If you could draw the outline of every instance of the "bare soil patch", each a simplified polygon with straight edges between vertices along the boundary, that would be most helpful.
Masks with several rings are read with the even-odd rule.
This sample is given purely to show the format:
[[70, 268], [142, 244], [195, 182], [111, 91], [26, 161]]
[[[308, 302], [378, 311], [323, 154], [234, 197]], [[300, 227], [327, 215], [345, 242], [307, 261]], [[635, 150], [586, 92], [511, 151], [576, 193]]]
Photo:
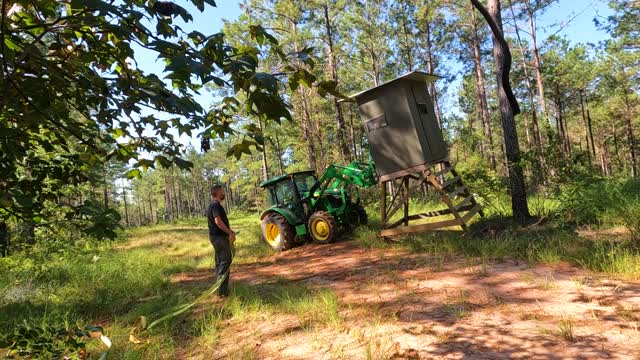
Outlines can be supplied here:
[[[339, 299], [341, 323], [337, 325], [308, 326], [295, 316], [284, 315], [246, 321], [231, 319], [222, 324], [216, 346], [197, 346], [180, 354], [185, 358], [230, 358], [248, 356], [263, 359], [330, 359], [334, 358], [357, 359], [633, 359], [640, 357], [640, 283], [620, 281], [591, 274], [568, 265], [531, 267], [522, 261], [482, 262], [460, 257], [448, 257], [409, 253], [398, 249], [376, 250], [362, 249], [349, 241], [330, 245], [308, 245], [268, 257], [259, 262], [234, 266], [231, 282], [251, 286], [264, 286], [275, 281], [299, 283], [311, 288], [331, 289]], [[203, 286], [212, 282], [211, 273], [192, 273], [179, 275], [173, 280], [185, 286]], [[221, 306], [217, 301], [206, 306]]]

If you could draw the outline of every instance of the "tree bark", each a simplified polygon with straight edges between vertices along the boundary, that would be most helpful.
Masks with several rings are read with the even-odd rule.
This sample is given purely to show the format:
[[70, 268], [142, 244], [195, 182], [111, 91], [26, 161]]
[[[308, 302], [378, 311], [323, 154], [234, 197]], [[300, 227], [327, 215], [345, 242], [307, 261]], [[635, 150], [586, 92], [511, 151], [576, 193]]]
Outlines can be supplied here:
[[125, 223], [128, 228], [130, 226], [128, 208], [127, 195], [126, 190], [126, 186], [123, 185], [122, 190], [123, 200], [124, 204], [125, 216]]
[[[619, 150], [617, 133], [617, 129], [615, 121], [616, 120], [612, 120], [611, 123], [612, 127], [612, 131], [614, 146], [614, 157], [617, 161], [619, 168], [623, 169], [624, 167], [621, 158], [619, 154]], [[613, 114], [611, 114], [611, 119], [615, 119], [617, 117]]]
[[[526, 54], [520, 35], [520, 30], [517, 23], [515, 12], [513, 8], [512, 0], [509, 0], [509, 6], [512, 14], [516, 36], [522, 59], [522, 65], [524, 73], [525, 81], [529, 101], [531, 108], [531, 112], [534, 137], [534, 144], [539, 154], [540, 166], [544, 167], [544, 159], [541, 147], [542, 142], [537, 117], [537, 113], [534, 98], [534, 94], [529, 76], [528, 66], [526, 60]], [[527, 124], [527, 138], [529, 138], [529, 128]]]
[[633, 110], [630, 103], [629, 95], [625, 88], [623, 98], [625, 105], [625, 116], [624, 114], [626, 128], [627, 140], [627, 144], [629, 148], [629, 154], [631, 165], [631, 172], [633, 178], [638, 178], [637, 161], [635, 151], [635, 139], [633, 131], [632, 116]]
[[476, 94], [480, 109], [480, 119], [483, 127], [484, 137], [483, 142], [489, 142], [482, 145], [488, 157], [492, 170], [496, 171], [496, 162], [493, 137], [490, 121], [485, 84], [484, 73], [482, 68], [481, 59], [480, 42], [478, 34], [478, 24], [476, 14], [472, 6], [471, 11], [471, 19], [472, 35], [471, 33], [472, 51], [476, 81]]
[[142, 224], [145, 224], [145, 226], [148, 222], [148, 220], [146, 208], [144, 198], [141, 196], [140, 195], [139, 202], [142, 212]]
[[153, 207], [152, 195], [150, 192], [148, 197], [149, 207], [149, 214], [150, 222], [153, 223], [157, 223], [157, 217], [154, 216]]
[[[425, 22], [426, 52], [426, 60], [427, 72], [431, 74], [435, 73], [435, 67], [433, 59], [433, 54], [431, 34], [431, 29], [430, 22]], [[435, 115], [437, 123], [439, 128], [442, 129], [442, 116], [439, 104], [435, 82], [431, 82], [429, 85], [429, 90], [435, 110]]]
[[501, 114], [504, 137], [505, 151], [508, 164], [508, 171], [510, 182], [513, 218], [520, 223], [526, 223], [530, 217], [527, 201], [523, 172], [520, 163], [520, 152], [517, 133], [514, 118], [520, 111], [519, 106], [510, 86], [509, 75], [511, 64], [511, 56], [509, 48], [503, 36], [500, 6], [499, 0], [488, 0], [488, 10], [477, 0], [470, 0], [473, 4], [482, 14], [489, 24], [493, 34], [493, 49], [498, 87], [499, 106]]
[[[596, 161], [597, 159], [595, 155], [595, 144], [592, 142], [590, 143], [590, 125], [587, 119], [584, 102], [584, 95], [582, 89], [579, 92], [579, 97], [582, 119], [583, 119], [584, 133], [584, 137], [586, 142], [586, 146], [588, 161], [591, 166], [593, 164], [592, 160]], [[592, 156], [592, 151], [593, 153], [593, 159]], [[592, 135], [591, 139], [592, 140]]]
[[177, 194], [178, 214], [178, 218], [182, 218], [184, 215], [184, 204], [182, 196], [181, 176], [179, 174], [176, 180]]
[[[302, 126], [303, 132], [303, 136], [306, 142], [307, 148], [307, 155], [310, 168], [317, 172], [316, 151], [314, 141], [313, 126], [308, 104], [306, 92], [303, 87], [299, 87], [298, 90], [301, 96], [302, 102], [302, 109], [303, 121]], [[293, 35], [297, 34], [297, 26], [296, 22], [292, 21], [291, 24]], [[294, 50], [299, 51], [297, 40], [294, 45]]]
[[4, 221], [0, 221], [0, 256], [5, 257], [9, 255], [9, 235], [8, 226], [6, 222]]
[[[266, 141], [262, 144], [261, 158], [262, 162], [262, 180], [266, 182], [269, 178], [269, 171], [267, 162], [267, 158]], [[259, 116], [258, 118], [258, 122], [259, 128], [261, 131], [264, 139], [264, 132], [262, 120]]]
[[280, 174], [284, 174], [284, 168], [282, 158], [282, 151], [279, 139], [278, 133], [276, 130], [275, 137], [275, 145], [278, 159], [278, 163], [280, 172]]
[[165, 219], [163, 219], [167, 222], [172, 222], [173, 220], [173, 212], [172, 205], [171, 192], [169, 184], [169, 180], [167, 176], [165, 176]]
[[544, 84], [542, 71], [540, 58], [539, 54], [539, 50], [537, 46], [536, 29], [535, 23], [534, 12], [529, 0], [525, 0], [525, 3], [529, 17], [529, 32], [531, 40], [532, 51], [533, 55], [533, 63], [536, 74], [536, 79], [538, 94], [538, 98], [540, 105], [543, 118], [548, 119], [547, 113], [546, 104], [544, 93]]
[[[546, 163], [542, 149], [542, 138], [537, 117], [537, 112], [534, 97], [534, 93], [530, 79], [526, 59], [526, 53], [521, 39], [513, 5], [511, 0], [508, 1], [513, 18], [516, 35], [522, 59], [522, 66], [524, 71], [525, 81], [528, 97], [531, 108], [531, 112], [534, 138], [534, 143], [537, 152], [539, 163], [536, 167], [539, 178], [545, 183], [545, 178], [543, 169], [547, 168]], [[527, 139], [529, 136], [529, 131], [527, 123]]]

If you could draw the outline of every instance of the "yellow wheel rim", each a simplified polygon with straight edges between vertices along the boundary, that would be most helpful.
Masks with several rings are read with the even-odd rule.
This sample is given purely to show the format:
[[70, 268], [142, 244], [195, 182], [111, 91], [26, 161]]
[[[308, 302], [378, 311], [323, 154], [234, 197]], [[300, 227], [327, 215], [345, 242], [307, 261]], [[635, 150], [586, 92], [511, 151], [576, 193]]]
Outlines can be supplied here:
[[317, 218], [312, 221], [311, 226], [311, 231], [314, 239], [319, 240], [327, 240], [330, 234], [330, 229], [329, 225], [325, 220], [320, 218]]
[[276, 246], [280, 241], [281, 234], [279, 229], [275, 224], [271, 223], [268, 223], [266, 227], [266, 232], [265, 237], [270, 246]]

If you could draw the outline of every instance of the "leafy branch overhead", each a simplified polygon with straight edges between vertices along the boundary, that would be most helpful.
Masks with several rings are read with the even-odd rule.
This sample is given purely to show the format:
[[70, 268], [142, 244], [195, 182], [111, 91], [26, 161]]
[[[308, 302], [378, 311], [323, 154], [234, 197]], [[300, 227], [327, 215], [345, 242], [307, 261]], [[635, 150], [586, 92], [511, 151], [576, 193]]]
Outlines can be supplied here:
[[[286, 83], [317, 87], [322, 95], [337, 94], [334, 83], [318, 81], [309, 71], [313, 64], [308, 50], [284, 53], [277, 40], [261, 26], [251, 26], [247, 31], [253, 44], [235, 47], [228, 44], [224, 33], [204, 34], [198, 31], [185, 32], [178, 23], [192, 21], [193, 17], [185, 8], [174, 2], [129, 0], [118, 1], [90, 0], [63, 2], [38, 0], [3, 3], [2, 22], [0, 37], [1, 50], [0, 109], [0, 220], [11, 217], [30, 218], [39, 213], [43, 202], [57, 203], [62, 195], [62, 185], [78, 185], [91, 181], [86, 172], [114, 160], [142, 168], [177, 165], [187, 169], [191, 164], [181, 158], [182, 149], [174, 133], [192, 135], [204, 129], [202, 135], [209, 138], [222, 137], [232, 132], [233, 117], [243, 105], [247, 113], [265, 120], [292, 120], [288, 105], [281, 95]], [[206, 85], [224, 89], [228, 92], [220, 107], [208, 110], [194, 98]], [[135, 60], [144, 52], [153, 52], [164, 65], [163, 77], [143, 72]], [[277, 56], [284, 70], [275, 74], [260, 71], [261, 58], [265, 51]], [[189, 0], [200, 11], [216, 3], [210, 0]], [[146, 158], [144, 154], [152, 154], [153, 159]]]

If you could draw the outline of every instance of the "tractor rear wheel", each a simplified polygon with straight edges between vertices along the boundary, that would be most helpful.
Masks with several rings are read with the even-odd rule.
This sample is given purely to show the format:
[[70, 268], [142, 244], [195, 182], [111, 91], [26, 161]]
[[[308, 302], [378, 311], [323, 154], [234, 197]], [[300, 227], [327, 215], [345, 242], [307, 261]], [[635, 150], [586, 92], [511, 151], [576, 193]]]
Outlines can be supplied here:
[[309, 232], [314, 242], [323, 244], [335, 242], [337, 230], [336, 222], [333, 216], [325, 211], [320, 210], [311, 215], [308, 221]]
[[271, 213], [263, 219], [261, 227], [263, 240], [275, 251], [283, 251], [292, 248], [294, 245], [296, 233], [292, 225], [281, 215], [277, 213]]

